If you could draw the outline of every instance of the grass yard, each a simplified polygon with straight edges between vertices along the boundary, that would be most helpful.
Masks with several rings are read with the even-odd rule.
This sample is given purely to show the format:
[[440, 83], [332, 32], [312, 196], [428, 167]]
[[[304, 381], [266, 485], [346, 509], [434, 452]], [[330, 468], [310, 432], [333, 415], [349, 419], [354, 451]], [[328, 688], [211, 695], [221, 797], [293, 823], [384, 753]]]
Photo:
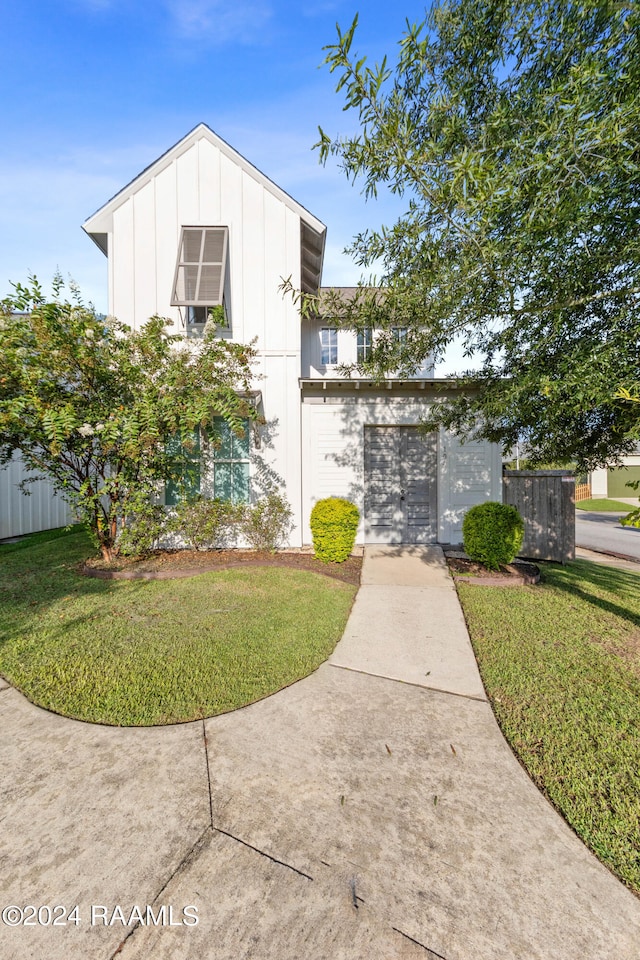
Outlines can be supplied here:
[[345, 626], [357, 587], [312, 572], [278, 567], [222, 571], [176, 580], [101, 581], [79, 575], [75, 567], [93, 551], [83, 530], [74, 530], [66, 536], [39, 534], [13, 545], [0, 545], [0, 673], [37, 705], [74, 718], [113, 725], [154, 725], [192, 720], [225, 712], [255, 701], [311, 673], [330, 655]]
[[640, 576], [580, 560], [565, 566], [543, 565], [543, 584], [531, 588], [487, 588], [457, 585], [484, 683], [505, 737], [533, 779], [592, 851], [629, 887], [640, 894]]
[[[599, 499], [590, 499], [576, 502], [576, 508], [587, 511], [613, 512], [627, 514], [633, 509], [633, 505], [627, 504], [620, 501], [604, 498]], [[633, 492], [630, 488], [629, 497], [633, 496]]]

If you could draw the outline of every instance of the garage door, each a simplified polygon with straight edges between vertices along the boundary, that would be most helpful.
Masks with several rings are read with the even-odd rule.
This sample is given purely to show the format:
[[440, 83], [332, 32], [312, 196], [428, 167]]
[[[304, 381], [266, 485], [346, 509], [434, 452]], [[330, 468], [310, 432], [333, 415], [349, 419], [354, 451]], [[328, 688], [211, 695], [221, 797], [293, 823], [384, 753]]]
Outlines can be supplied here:
[[426, 434], [417, 427], [372, 427], [365, 427], [365, 539], [367, 543], [396, 544], [402, 543], [415, 544], [435, 542], [437, 537], [436, 484], [437, 447], [435, 434]]

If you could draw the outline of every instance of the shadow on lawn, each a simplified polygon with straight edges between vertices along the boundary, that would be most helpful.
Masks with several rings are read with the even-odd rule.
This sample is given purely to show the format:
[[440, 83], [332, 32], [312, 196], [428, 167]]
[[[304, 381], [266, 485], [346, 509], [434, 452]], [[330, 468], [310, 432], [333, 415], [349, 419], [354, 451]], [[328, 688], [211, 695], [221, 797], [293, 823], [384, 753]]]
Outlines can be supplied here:
[[[84, 576], [78, 572], [78, 566], [95, 551], [85, 531], [75, 528], [65, 533], [50, 531], [54, 535], [45, 540], [40, 533], [15, 543], [0, 545], [0, 608], [4, 608], [4, 615], [0, 619], [0, 646], [15, 638], [17, 632], [21, 632], [28, 622], [48, 611], [50, 607], [67, 598], [71, 600], [99, 600], [119, 588], [119, 584], [96, 580]], [[96, 610], [89, 601], [86, 614], [61, 623], [61, 630], [97, 619]], [[144, 590], [148, 585], [144, 580], [127, 584], [128, 595]]]
[[[635, 626], [640, 628], [640, 575], [582, 560], [578, 560], [565, 565], [548, 563], [540, 564], [544, 583], [575, 596], [607, 612], [626, 620]], [[588, 589], [589, 585], [593, 588], [593, 593]], [[610, 596], [602, 596], [603, 592]]]

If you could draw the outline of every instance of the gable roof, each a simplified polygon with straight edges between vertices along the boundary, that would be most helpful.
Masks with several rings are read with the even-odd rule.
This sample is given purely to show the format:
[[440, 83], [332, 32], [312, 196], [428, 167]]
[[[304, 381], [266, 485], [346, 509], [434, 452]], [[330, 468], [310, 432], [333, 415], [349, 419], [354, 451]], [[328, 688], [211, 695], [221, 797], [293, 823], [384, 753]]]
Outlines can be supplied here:
[[206, 139], [222, 153], [272, 195], [301, 218], [301, 259], [303, 288], [312, 287], [315, 291], [319, 285], [323, 261], [326, 226], [232, 147], [204, 123], [200, 123], [183, 138], [148, 166], [85, 221], [82, 227], [104, 254], [108, 254], [107, 236], [112, 226], [113, 212], [201, 139]]

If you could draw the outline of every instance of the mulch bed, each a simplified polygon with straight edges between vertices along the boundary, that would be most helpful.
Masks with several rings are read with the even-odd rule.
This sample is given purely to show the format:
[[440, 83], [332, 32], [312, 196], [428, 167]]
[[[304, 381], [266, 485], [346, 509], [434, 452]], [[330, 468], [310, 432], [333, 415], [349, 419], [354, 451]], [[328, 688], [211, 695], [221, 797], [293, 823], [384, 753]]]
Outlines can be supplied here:
[[488, 570], [483, 564], [471, 560], [465, 557], [448, 555], [446, 557], [449, 568], [455, 581], [468, 584], [487, 586], [516, 586], [537, 584], [540, 580], [540, 570], [535, 564], [518, 560], [508, 565], [502, 566], [499, 571]]
[[181, 550], [164, 550], [155, 552], [142, 559], [130, 558], [118, 558], [117, 562], [109, 564], [99, 558], [90, 558], [80, 568], [80, 572], [88, 576], [100, 579], [171, 579], [187, 577], [207, 572], [233, 568], [253, 566], [276, 566], [315, 572], [355, 585], [359, 585], [362, 563], [362, 556], [351, 556], [341, 563], [324, 563], [316, 559], [311, 553], [283, 551], [274, 553], [246, 550], [213, 550], [205, 551]]

